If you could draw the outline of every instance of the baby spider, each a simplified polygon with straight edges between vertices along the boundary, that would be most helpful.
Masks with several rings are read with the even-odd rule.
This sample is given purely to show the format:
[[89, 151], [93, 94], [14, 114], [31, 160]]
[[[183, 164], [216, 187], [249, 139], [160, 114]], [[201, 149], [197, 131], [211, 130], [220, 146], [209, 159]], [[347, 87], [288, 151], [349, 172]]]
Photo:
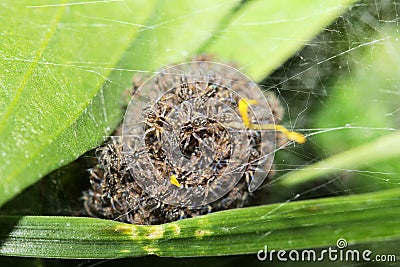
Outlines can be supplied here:
[[164, 125], [169, 123], [165, 120], [165, 118], [161, 116], [160, 116], [155, 112], [150, 110], [144, 120], [145, 126], [146, 124], [146, 129], [145, 136], [150, 136], [154, 135], [158, 139], [156, 140], [161, 140], [161, 133], [162, 135]]
[[198, 117], [191, 121], [185, 123], [181, 129], [180, 138], [180, 148], [185, 156], [190, 157], [189, 152], [197, 154], [199, 153], [198, 148], [200, 143], [209, 149], [213, 149], [203, 140], [213, 137], [215, 134], [214, 127], [210, 124], [214, 123], [203, 117]]

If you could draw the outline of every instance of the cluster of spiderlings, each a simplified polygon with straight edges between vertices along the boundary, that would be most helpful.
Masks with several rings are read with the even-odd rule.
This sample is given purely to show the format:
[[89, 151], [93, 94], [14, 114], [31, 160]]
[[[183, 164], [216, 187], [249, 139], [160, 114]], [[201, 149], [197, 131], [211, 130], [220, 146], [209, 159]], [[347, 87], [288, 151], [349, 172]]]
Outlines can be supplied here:
[[[257, 85], [233, 67], [207, 61], [197, 61], [173, 66], [163, 70], [143, 83], [134, 93], [126, 113], [123, 124], [117, 131], [122, 135], [114, 138], [95, 151], [100, 162], [91, 171], [91, 188], [84, 193], [85, 209], [92, 216], [118, 220], [138, 224], [157, 224], [200, 215], [219, 210], [242, 207], [248, 203], [250, 194], [261, 184], [270, 172], [277, 140], [276, 131], [266, 131], [250, 126], [259, 125], [276, 125], [282, 115], [282, 108], [273, 94], [264, 94]], [[251, 99], [255, 105], [246, 107], [246, 114], [240, 114], [239, 105], [246, 99]]]

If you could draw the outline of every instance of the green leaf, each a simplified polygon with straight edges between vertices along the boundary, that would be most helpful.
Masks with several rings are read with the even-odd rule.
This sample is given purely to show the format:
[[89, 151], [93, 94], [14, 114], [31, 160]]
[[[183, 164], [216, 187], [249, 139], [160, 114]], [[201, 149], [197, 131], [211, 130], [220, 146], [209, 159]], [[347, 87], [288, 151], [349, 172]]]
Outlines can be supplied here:
[[[116, 64], [132, 38], [137, 34], [138, 26], [119, 24], [115, 22], [106, 22], [110, 20], [119, 20], [139, 24], [145, 21], [153, 5], [152, 0], [146, 3], [134, 2], [107, 2], [91, 5], [66, 5], [66, 1], [54, 6], [45, 6], [49, 1], [10, 1], [1, 3], [0, 14], [0, 28], [2, 32], [1, 61], [0, 116], [0, 204], [2, 204], [50, 171], [71, 161], [87, 150], [97, 145], [111, 130], [110, 126], [118, 123], [120, 117], [102, 112], [102, 105], [106, 105], [110, 109], [119, 109], [118, 102], [104, 102], [104, 93], [100, 90], [111, 70]], [[132, 16], [132, 11], [139, 8], [143, 11], [136, 16]], [[111, 34], [118, 38], [110, 38]]]
[[[164, 2], [156, 5], [151, 1], [103, 1], [76, 3], [66, 1], [52, 5], [47, 5], [48, 1], [10, 1], [1, 4], [0, 14], [3, 44], [1, 48], [0, 119], [0, 205], [4, 203], [49, 172], [75, 159], [86, 151], [96, 146], [106, 138], [120, 121], [122, 116], [120, 105], [121, 92], [129, 87], [134, 69], [153, 70], [173, 59], [180, 59], [193, 53], [226, 12], [228, 12], [237, 2], [211, 1], [200, 1], [196, 3]], [[189, 32], [188, 19], [197, 25], [202, 19], [208, 22], [197, 26], [195, 30]], [[158, 8], [163, 8], [161, 15]], [[185, 42], [186, 38], [192, 42]]]
[[22, 217], [0, 216], [0, 227], [3, 239], [0, 250], [0, 255], [61, 258], [114, 258], [140, 256], [152, 254], [169, 257], [208, 256], [256, 253], [267, 245], [269, 251], [283, 249], [288, 250], [331, 246], [335, 246], [338, 239], [343, 238], [351, 245], [358, 243], [373, 242], [400, 239], [399, 216], [392, 216], [400, 213], [400, 189], [367, 194], [293, 202], [284, 204], [277, 204], [224, 211], [195, 218], [156, 226], [138, 226], [91, 218], [30, 216]]
[[235, 13], [229, 21], [225, 22], [226, 25], [203, 47], [202, 51], [215, 54], [222, 58], [233, 60], [238, 63], [241, 69], [256, 81], [261, 79], [278, 67], [325, 27], [345, 11], [347, 7], [357, 1], [351, 0], [337, 0], [333, 1], [309, 0], [310, 1], [296, 0], [266, 1], [257, 0], [259, 1], [251, 1]]

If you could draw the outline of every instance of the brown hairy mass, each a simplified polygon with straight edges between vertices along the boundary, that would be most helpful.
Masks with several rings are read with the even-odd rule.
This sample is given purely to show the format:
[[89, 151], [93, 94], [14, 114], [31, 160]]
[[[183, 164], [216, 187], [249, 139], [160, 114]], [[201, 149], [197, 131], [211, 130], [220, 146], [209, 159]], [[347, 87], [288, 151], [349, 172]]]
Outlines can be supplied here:
[[[245, 140], [238, 140], [248, 145], [239, 146], [238, 142], [231, 140], [226, 125], [235, 125], [234, 119], [224, 109], [228, 108], [237, 112], [240, 96], [232, 93], [232, 89], [237, 92], [248, 90], [248, 80], [223, 80], [226, 74], [222, 70], [208, 75], [200, 61], [196, 67], [196, 73], [204, 73], [201, 80], [194, 82], [189, 77], [178, 75], [179, 85], [172, 88], [148, 108], [141, 111], [144, 125], [142, 137], [144, 144], [142, 148], [134, 150], [129, 159], [123, 155], [124, 139], [116, 136], [95, 150], [98, 164], [90, 170], [90, 189], [84, 192], [84, 206], [87, 213], [91, 216], [144, 225], [165, 223], [221, 210], [243, 207], [250, 202], [248, 186], [260, 161], [272, 161], [273, 157], [262, 157], [262, 147], [267, 148], [270, 153], [274, 151], [276, 143], [280, 144], [279, 135], [244, 128]], [[134, 177], [135, 175], [149, 179], [156, 179], [168, 182], [172, 174], [176, 176], [179, 183], [182, 187], [202, 186], [213, 192], [213, 182], [222, 178], [228, 165], [235, 160], [232, 155], [233, 147], [239, 147], [238, 155], [247, 156], [247, 163], [242, 165], [243, 173], [238, 183], [226, 194], [217, 200], [202, 206], [192, 207], [174, 206], [161, 201], [143, 190]], [[163, 140], [163, 135], [171, 135], [173, 131], [177, 148], [185, 158], [190, 159], [190, 166], [175, 167], [166, 154], [169, 149]], [[270, 112], [262, 117], [264, 121], [279, 123], [283, 112], [280, 103], [273, 94], [265, 94]], [[176, 120], [171, 120], [172, 112], [193, 113], [200, 107], [215, 116], [194, 116], [189, 120], [179, 119], [182, 114], [175, 114]], [[153, 84], [154, 88], [170, 86], [170, 82], [160, 75]], [[201, 154], [200, 146], [211, 148], [215, 156], [208, 158]], [[154, 172], [150, 172], [140, 160], [144, 156], [150, 160]], [[202, 172], [190, 171], [194, 166], [199, 166]], [[139, 84], [135, 83], [133, 93], [137, 90]], [[273, 174], [267, 169], [264, 176]], [[183, 109], [173, 109], [182, 104]], [[132, 170], [132, 165], [141, 167]], [[122, 132], [121, 126], [115, 132]], [[265, 99], [254, 99], [258, 101], [265, 101]], [[222, 103], [219, 107], [216, 103]]]

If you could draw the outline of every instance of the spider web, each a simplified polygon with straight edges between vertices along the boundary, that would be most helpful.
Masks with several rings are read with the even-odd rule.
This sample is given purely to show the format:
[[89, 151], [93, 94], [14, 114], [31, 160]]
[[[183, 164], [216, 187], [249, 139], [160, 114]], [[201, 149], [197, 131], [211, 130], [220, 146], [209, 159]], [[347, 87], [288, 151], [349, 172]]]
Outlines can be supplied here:
[[[327, 197], [369, 192], [396, 187], [400, 184], [400, 167], [398, 159], [376, 164], [359, 169], [348, 169], [320, 180], [293, 188], [273, 192], [274, 187], [289, 172], [309, 165], [336, 154], [366, 143], [400, 128], [400, 43], [399, 39], [400, 3], [394, 0], [370, 1], [365, 0], [358, 3], [297, 52], [279, 68], [261, 82], [260, 86], [263, 90], [275, 92], [285, 109], [285, 116], [282, 122], [287, 128], [305, 133], [309, 138], [305, 145], [292, 144], [278, 150], [275, 157], [275, 176], [264, 185], [269, 193], [258, 196], [256, 204], [286, 203], [303, 199]], [[42, 182], [23, 194], [41, 194], [43, 198], [41, 205], [46, 206], [44, 214], [78, 214], [82, 212], [79, 199], [82, 189], [87, 185], [87, 181], [77, 181], [76, 177], [87, 177], [86, 162], [90, 162], [91, 156], [85, 156], [83, 159], [51, 174]], [[21, 195], [16, 201], [9, 203], [5, 209], [12, 210], [17, 214], [30, 213], [33, 207], [16, 205], [18, 199], [27, 196]], [[207, 263], [212, 262], [253, 261], [257, 263], [253, 255], [227, 258], [211, 258]], [[92, 266], [94, 261], [76, 262], [77, 266]], [[394, 244], [387, 243], [388, 251], [394, 251]], [[125, 71], [147, 73], [147, 71], [126, 69]], [[191, 260], [178, 260], [185, 264], [192, 264]], [[352, 266], [365, 266], [360, 263], [352, 263]], [[103, 110], [103, 116], [107, 118], [107, 110]], [[40, 192], [58, 192], [47, 195]], [[341, 266], [338, 262], [328, 266]], [[129, 260], [125, 260], [121, 262], [129, 265]], [[92, 65], [80, 63], [82, 67]], [[154, 264], [161, 263], [155, 258]], [[273, 213], [280, 212], [278, 207]], [[102, 97], [101, 101], [110, 101]], [[176, 263], [169, 259], [170, 264]], [[112, 83], [118, 81], [108, 80]]]
[[[280, 68], [262, 82], [264, 88], [275, 90], [286, 107], [287, 113], [285, 119], [290, 128], [303, 129], [308, 132], [310, 145], [293, 147], [279, 153], [276, 163], [279, 172], [283, 173], [306, 166], [320, 160], [375, 139], [399, 128], [399, 82], [398, 75], [400, 70], [395, 62], [390, 63], [390, 57], [395, 60], [399, 56], [398, 47], [399, 26], [398, 11], [398, 3], [390, 1], [364, 1], [352, 7], [351, 11], [340, 17]], [[313, 190], [314, 197], [359, 193], [395, 187], [399, 184], [399, 169], [395, 160], [360, 169], [345, 170], [341, 174], [327, 177], [326, 183], [306, 191], [308, 196]], [[306, 192], [298, 192], [304, 196]], [[386, 63], [388, 68], [383, 67]]]

